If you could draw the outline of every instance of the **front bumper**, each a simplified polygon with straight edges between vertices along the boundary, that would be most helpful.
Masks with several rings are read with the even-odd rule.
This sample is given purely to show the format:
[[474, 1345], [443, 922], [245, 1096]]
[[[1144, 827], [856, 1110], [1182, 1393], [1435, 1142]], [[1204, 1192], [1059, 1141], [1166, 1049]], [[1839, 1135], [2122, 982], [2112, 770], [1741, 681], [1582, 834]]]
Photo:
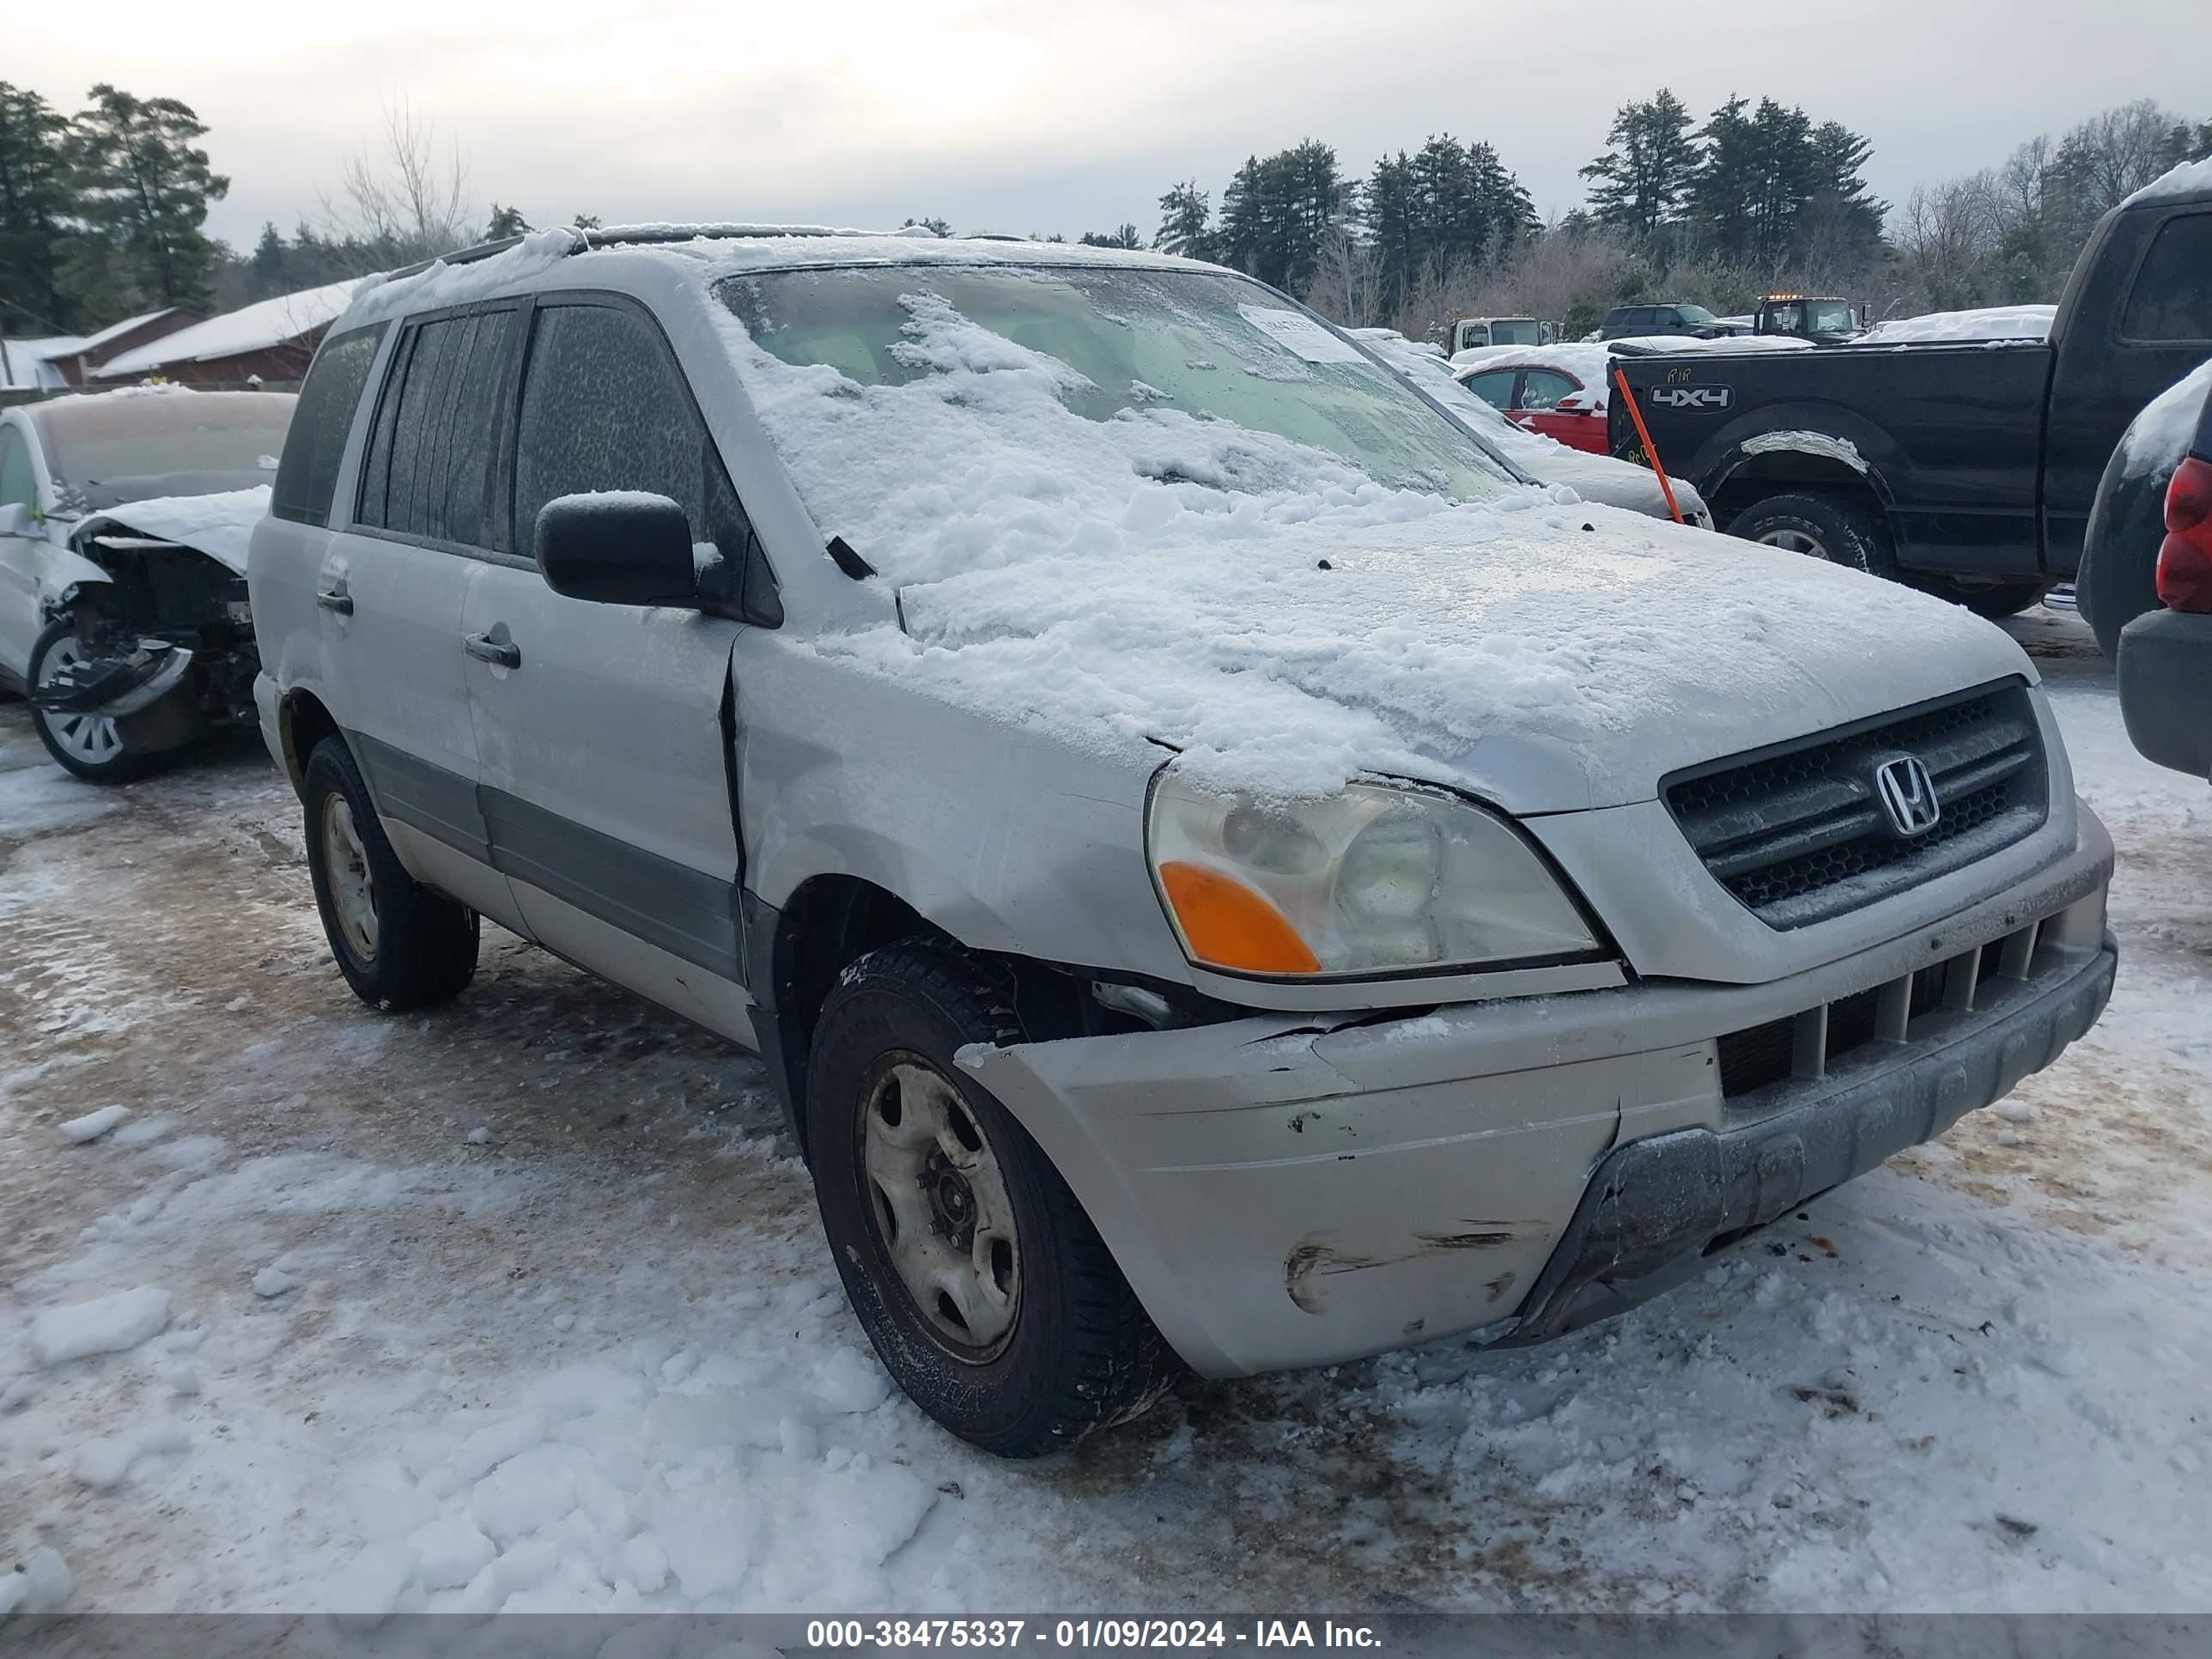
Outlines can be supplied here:
[[[1022, 1121], [1071, 1185], [1167, 1341], [1199, 1372], [1222, 1376], [1330, 1363], [1474, 1330], [1496, 1340], [1540, 1340], [1616, 1310], [1692, 1272], [1705, 1251], [1992, 1102], [2086, 1030], [2109, 996], [2116, 958], [2103, 920], [2112, 848], [2086, 809], [2074, 851], [2020, 885], [1897, 939], [1808, 971], [1747, 987], [1650, 980], [1623, 988], [1446, 1006], [1419, 1018], [1265, 1017], [1195, 1028], [962, 1051], [961, 1062]], [[1815, 1041], [1798, 1043], [1796, 1075], [1735, 1095], [1723, 1090], [1717, 1037], [1786, 1019]], [[1876, 1039], [1829, 1055], [1829, 1015], [1850, 998], [1881, 1007]], [[1940, 969], [1941, 999], [1924, 1007], [1912, 992]]]
[[2122, 711], [2130, 741], [2142, 755], [2157, 763], [2202, 778], [2212, 773], [2212, 615], [2196, 615], [2160, 609], [2136, 618], [2120, 634], [2117, 675]]

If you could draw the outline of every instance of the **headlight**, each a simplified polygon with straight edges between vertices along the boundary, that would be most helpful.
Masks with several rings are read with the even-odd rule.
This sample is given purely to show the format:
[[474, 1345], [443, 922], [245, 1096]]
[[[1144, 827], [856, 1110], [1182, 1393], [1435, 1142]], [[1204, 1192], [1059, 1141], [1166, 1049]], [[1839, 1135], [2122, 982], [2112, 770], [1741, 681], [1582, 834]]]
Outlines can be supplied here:
[[1180, 780], [1170, 767], [1156, 783], [1149, 811], [1148, 852], [1160, 896], [1188, 955], [1197, 964], [1231, 972], [1296, 976], [1356, 975], [1558, 957], [1598, 948], [1576, 907], [1529, 846], [1506, 822], [1453, 797], [1408, 788], [1356, 785], [1323, 800], [1280, 803], [1205, 791]]

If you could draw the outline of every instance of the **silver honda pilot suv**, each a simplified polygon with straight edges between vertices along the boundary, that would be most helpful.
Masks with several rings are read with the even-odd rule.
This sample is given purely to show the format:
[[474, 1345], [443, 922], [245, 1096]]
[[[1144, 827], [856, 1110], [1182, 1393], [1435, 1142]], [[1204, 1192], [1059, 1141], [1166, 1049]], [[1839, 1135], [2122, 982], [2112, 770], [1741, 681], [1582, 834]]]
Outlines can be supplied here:
[[955, 1434], [1006, 1455], [1044, 1454], [1145, 1409], [1183, 1366], [1215, 1376], [1336, 1362], [1432, 1339], [1536, 1342], [1619, 1310], [1696, 1271], [1704, 1256], [1997, 1098], [2091, 1026], [2112, 985], [2108, 836], [2081, 802], [2033, 667], [2003, 633], [1935, 599], [1799, 556], [1588, 503], [1505, 460], [1442, 397], [1277, 292], [1222, 269], [1143, 252], [728, 226], [541, 234], [367, 286], [319, 350], [250, 558], [266, 741], [302, 796], [315, 896], [343, 977], [378, 1008], [423, 1007], [467, 985], [483, 916], [760, 1055], [812, 1171], [829, 1243], [860, 1322], [908, 1394]]

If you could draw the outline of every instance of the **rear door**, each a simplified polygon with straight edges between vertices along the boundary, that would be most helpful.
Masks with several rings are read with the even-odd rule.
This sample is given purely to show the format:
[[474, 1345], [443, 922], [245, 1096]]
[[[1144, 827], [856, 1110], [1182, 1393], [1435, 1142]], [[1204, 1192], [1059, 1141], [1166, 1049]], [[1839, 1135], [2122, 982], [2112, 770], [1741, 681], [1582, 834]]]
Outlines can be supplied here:
[[397, 850], [412, 874], [513, 928], [523, 927], [510, 889], [492, 864], [487, 826], [478, 801], [479, 757], [464, 673], [464, 599], [477, 573], [520, 561], [510, 550], [495, 461], [527, 317], [523, 304], [514, 302], [434, 313], [409, 322], [395, 345], [362, 461], [351, 525], [325, 551], [318, 578], [319, 608], [334, 671], [333, 704]]
[[696, 540], [743, 558], [747, 524], [678, 364], [657, 325], [641, 307], [611, 295], [543, 299], [532, 325], [514, 427], [510, 538], [516, 557], [482, 565], [465, 599], [464, 671], [482, 765], [483, 808], [494, 852], [534, 937], [574, 960], [744, 1043], [753, 1041], [740, 965], [738, 899], [740, 861], [728, 759], [732, 649], [741, 623], [688, 610], [607, 605], [566, 599], [546, 586], [528, 556], [538, 509], [561, 495], [633, 489], [669, 496], [687, 511]]

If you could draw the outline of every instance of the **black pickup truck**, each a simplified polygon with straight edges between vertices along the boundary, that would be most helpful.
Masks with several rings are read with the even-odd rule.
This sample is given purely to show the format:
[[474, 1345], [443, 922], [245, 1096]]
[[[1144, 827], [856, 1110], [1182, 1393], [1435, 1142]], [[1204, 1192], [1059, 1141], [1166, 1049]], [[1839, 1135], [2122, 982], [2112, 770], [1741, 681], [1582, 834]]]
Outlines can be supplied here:
[[[1665, 467], [1694, 482], [1729, 532], [1908, 580], [1996, 617], [2033, 605], [2051, 584], [2074, 575], [2099, 478], [2122, 433], [2143, 405], [2212, 355], [2212, 165], [2179, 170], [2104, 216], [2068, 282], [2047, 343], [1839, 344], [1794, 352], [1736, 353], [1717, 345], [1696, 352], [1619, 358]], [[1615, 454], [1644, 459], [1625, 400], [1612, 398], [1608, 436]]]

